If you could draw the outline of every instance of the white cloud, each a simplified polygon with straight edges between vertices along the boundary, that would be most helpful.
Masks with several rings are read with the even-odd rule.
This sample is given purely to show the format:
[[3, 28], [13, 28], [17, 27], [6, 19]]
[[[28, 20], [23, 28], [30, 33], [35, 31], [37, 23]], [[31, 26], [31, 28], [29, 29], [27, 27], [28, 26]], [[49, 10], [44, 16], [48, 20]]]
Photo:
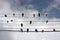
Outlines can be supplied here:
[[[60, 0], [54, 0], [51, 4], [50, 2], [50, 6], [49, 4], [48, 6], [45, 10], [46, 12], [48, 12], [52, 10], [54, 8], [56, 8], [60, 10], [59, 4], [60, 6]], [[44, 10], [43, 10], [43, 11], [44, 11]]]
[[[31, 19], [32, 21], [46, 21], [46, 18], [44, 17], [42, 19], [41, 17], [40, 18], [37, 16], [38, 11], [37, 10], [33, 8], [33, 5], [30, 5], [28, 7], [32, 7], [32, 9], [27, 9], [24, 7], [21, 6], [19, 9], [21, 10], [12, 10], [11, 7], [13, 7], [10, 2], [10, 3], [7, 0], [5, 1], [0, 0], [0, 16], [3, 16], [3, 17], [0, 17], [0, 22], [3, 21], [3, 23], [0, 23], [0, 26], [2, 26], [3, 28], [17, 28], [17, 27], [20, 27], [20, 24], [21, 22], [20, 21], [30, 21]], [[59, 35], [60, 33], [44, 33], [42, 34], [42, 33], [18, 33], [18, 32], [14, 33], [12, 31], [11, 33], [9, 32], [9, 33], [6, 32], [0, 32], [0, 35], [2, 35], [0, 36], [0, 40], [8, 40], [10, 38], [10, 40], [42, 40], [43, 38], [46, 38], [46, 40], [51, 39], [51, 40], [59, 40], [60, 38], [59, 37], [60, 37]], [[29, 22], [27, 22], [25, 23], [25, 22], [22, 22], [22, 23], [24, 23], [25, 26], [23, 28], [27, 28], [29, 26], [30, 28], [55, 28], [56, 27], [57, 28], [58, 27], [59, 29], [60, 23], [59, 22], [56, 22], [56, 23], [55, 22], [50, 22], [47, 25], [46, 22], [38, 22], [36, 23], [36, 22], [33, 22], [32, 25], [29, 24]], [[52, 3], [48, 6], [48, 8], [47, 8], [47, 12], [50, 11], [50, 9], [52, 9], [52, 7], [57, 7], [57, 3], [59, 2], [57, 0], [54, 1], [53, 4]], [[25, 17], [32, 17], [33, 15], [32, 14], [34, 13], [34, 14], [36, 14], [36, 18], [28, 18], [28, 19], [26, 19], [21, 17], [21, 14], [22, 12], [25, 13]], [[60, 21], [60, 19], [58, 19], [54, 17], [54, 18], [51, 19], [48, 19], [49, 21]], [[12, 14], [13, 12], [16, 13], [16, 17], [13, 17]], [[8, 15], [8, 17], [6, 18], [4, 17], [4, 14], [7, 14]], [[10, 20], [13, 19], [14, 21], [13, 21], [13, 25], [12, 22]], [[6, 21], [9, 20], [9, 23], [7, 24]], [[15, 0], [17, 3], [18, 4], [18, 1], [17, 0]], [[58, 37], [58, 39], [57, 38], [53, 38], [53, 37]], [[1, 36], [4, 38], [1, 38]], [[57, 3], [54, 2], [56, 1]], [[17, 14], [19, 14], [18, 16]], [[34, 27], [33, 25], [35, 25]], [[52, 35], [51, 37], [50, 35]], [[9, 16], [11, 16], [9, 17]], [[4, 23], [5, 22], [5, 24]], [[38, 26], [38, 25], [40, 25]], [[5, 26], [7, 26], [5, 27]], [[15, 26], [13, 27], [13, 26]], [[7, 34], [9, 34], [7, 35]], [[56, 35], [56, 34], [58, 34]], [[11, 0], [12, 1], [12, 0]], [[29, 0], [30, 1], [30, 0]], [[55, 3], [55, 4], [54, 3]], [[21, 18], [20, 17], [21, 17]], [[16, 21], [16, 22], [15, 22]], [[11, 24], [10, 24], [11, 23]], [[58, 37], [59, 36], [59, 37]], [[8, 38], [9, 37], [9, 38]]]

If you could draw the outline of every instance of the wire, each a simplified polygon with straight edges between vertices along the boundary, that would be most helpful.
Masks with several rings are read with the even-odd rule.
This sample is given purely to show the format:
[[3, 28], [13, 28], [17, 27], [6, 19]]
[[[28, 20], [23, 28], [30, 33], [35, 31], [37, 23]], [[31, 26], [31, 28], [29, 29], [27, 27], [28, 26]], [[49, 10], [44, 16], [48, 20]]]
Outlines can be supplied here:
[[[31, 22], [29, 21], [14, 21], [13, 19], [13, 22]], [[47, 22], [45, 21], [31, 21], [34, 22]], [[47, 21], [50, 22], [60, 22], [60, 21]], [[3, 22], [2, 20], [1, 22]]]
[[[0, 33], [1, 31], [5, 31], [6, 32], [7, 31], [7, 32], [60, 32], [60, 30], [56, 30], [55, 28], [45, 28], [39, 31], [38, 28], [15, 28], [15, 30], [13, 30], [14, 28], [8, 29], [8, 28], [7, 29], [5, 28], [5, 29], [0, 29]], [[45, 29], [50, 29], [51, 31], [45, 30]], [[29, 29], [34, 29], [34, 31], [33, 30], [29, 30]], [[26, 29], [26, 30], [23, 30], [23, 29]], [[41, 29], [40, 27], [39, 29]], [[53, 29], [52, 31], [51, 29]], [[17, 29], [18, 29], [18, 30]], [[22, 30], [21, 30], [22, 29]], [[28, 29], [28, 30], [27, 30]], [[37, 31], [36, 31], [37, 30]]]
[[[3, 31], [4, 31], [7, 32], [5, 31], [10, 32], [28, 32], [26, 31], [16, 30], [0, 30], [0, 32]], [[39, 32], [60, 32], [60, 30], [55, 30], [57, 31], [36, 31]], [[35, 31], [27, 31], [29, 32], [37, 32]]]

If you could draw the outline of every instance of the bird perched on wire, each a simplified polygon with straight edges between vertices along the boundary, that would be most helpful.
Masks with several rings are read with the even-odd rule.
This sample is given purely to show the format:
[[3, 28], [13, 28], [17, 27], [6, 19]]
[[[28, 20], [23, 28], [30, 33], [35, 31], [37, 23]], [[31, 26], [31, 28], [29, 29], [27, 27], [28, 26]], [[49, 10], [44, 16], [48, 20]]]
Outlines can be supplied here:
[[45, 13], [46, 18], [48, 15], [48, 13]]
[[48, 22], [48, 20], [46, 20], [46, 25]]

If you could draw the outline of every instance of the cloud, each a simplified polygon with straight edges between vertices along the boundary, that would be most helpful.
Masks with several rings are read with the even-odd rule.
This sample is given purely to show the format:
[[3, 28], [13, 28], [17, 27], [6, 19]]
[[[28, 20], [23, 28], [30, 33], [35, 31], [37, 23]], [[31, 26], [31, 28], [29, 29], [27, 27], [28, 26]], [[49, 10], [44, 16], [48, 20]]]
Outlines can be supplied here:
[[50, 2], [50, 6], [49, 4], [48, 7], [46, 9], [47, 12], [51, 11], [54, 7], [55, 8], [59, 9], [60, 1], [60, 0], [54, 0], [51, 4]]
[[60, 14], [59, 10], [60, 12], [60, 0], [54, 0], [51, 4], [50, 2], [50, 6], [49, 4], [48, 7], [43, 10], [43, 14], [44, 12], [46, 14], [47, 12], [49, 16], [47, 17], [51, 18], [55, 18], [53, 17], [57, 18], [60, 18], [59, 14], [60, 16], [59, 12]]
[[[55, 23], [55, 22], [48, 22], [48, 24], [46, 24], [46, 22], [34, 22], [30, 25], [29, 22], [26, 22], [26, 23], [22, 21], [29, 21], [32, 20], [32, 21], [46, 21], [47, 19], [44, 15], [41, 15], [42, 16], [42, 18], [37, 16], [39, 12], [38, 12], [39, 11], [35, 9], [33, 5], [29, 4], [28, 6], [26, 3], [24, 6], [21, 5], [21, 1], [18, 0], [0, 0], [0, 15], [1, 17], [0, 17], [0, 22], [2, 21], [2, 23], [0, 23], [0, 26], [2, 26], [0, 27], [1, 28], [3, 29], [3, 28], [20, 28], [21, 26], [20, 26], [20, 23], [23, 23], [24, 24], [24, 27], [23, 28], [27, 28], [29, 26], [29, 28], [59, 28], [60, 24], [59, 22], [57, 22]], [[9, 39], [9, 40], [41, 40], [41, 39], [45, 39], [46, 38], [48, 40], [48, 39], [51, 39], [51, 40], [57, 40], [57, 38], [53, 38], [53, 37], [58, 37], [59, 35], [58, 35], [59, 33], [44, 33], [42, 34], [42, 33], [19, 33], [17, 32], [15, 33], [15, 32], [0, 32], [0, 40], [8, 40]], [[48, 6], [48, 8], [46, 8], [44, 12], [46, 11], [48, 13], [53, 7], [57, 8], [57, 3], [59, 4], [58, 2], [59, 0], [58, 1], [56, 0]], [[60, 19], [58, 19], [54, 17], [54, 18], [48, 19], [49, 21], [60, 21]], [[25, 17], [26, 17], [26, 19], [21, 17], [21, 13], [25, 13]], [[25, 1], [27, 1], [27, 3], [31, 2], [32, 0], [25, 0]], [[14, 17], [12, 15], [14, 12], [17, 15]], [[7, 14], [8, 17], [7, 18], [4, 17], [4, 14]], [[33, 18], [33, 14], [36, 14], [36, 18]], [[6, 23], [7, 20], [10, 22], [8, 24]], [[13, 23], [11, 21], [12, 18], [14, 20]], [[31, 17], [27, 19], [27, 17]], [[59, 37], [58, 40], [60, 39]], [[49, 36], [47, 37], [47, 35]], [[51, 37], [50, 35], [52, 35]], [[33, 25], [35, 25], [33, 26]], [[23, 1], [24, 1], [24, 0]], [[56, 3], [55, 3], [56, 2]], [[43, 16], [44, 16], [44, 17]], [[57, 34], [57, 35], [56, 35]]]

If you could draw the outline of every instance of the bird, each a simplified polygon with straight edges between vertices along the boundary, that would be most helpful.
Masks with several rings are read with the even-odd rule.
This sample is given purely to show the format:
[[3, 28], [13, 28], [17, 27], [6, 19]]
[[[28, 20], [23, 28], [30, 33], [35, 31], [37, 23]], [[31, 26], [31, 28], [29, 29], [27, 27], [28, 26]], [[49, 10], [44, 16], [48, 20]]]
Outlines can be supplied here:
[[40, 13], [38, 13], [38, 17], [40, 17]]
[[23, 27], [23, 23], [21, 23], [21, 27]]
[[9, 22], [8, 20], [7, 23]]
[[33, 17], [35, 17], [35, 14], [33, 14]]
[[45, 13], [46, 18], [48, 15], [48, 13]]
[[23, 32], [23, 29], [21, 29], [21, 32]]
[[46, 20], [46, 23], [48, 23], [48, 20]]
[[44, 30], [41, 31], [44, 32]]
[[4, 16], [7, 17], [6, 13]]
[[32, 21], [30, 21], [30, 24], [32, 24]]
[[13, 13], [13, 16], [15, 16], [15, 13]]
[[38, 32], [37, 28], [36, 30], [35, 28], [35, 32]]
[[27, 32], [29, 32], [29, 29], [27, 27]]
[[55, 29], [52, 30], [55, 31]]
[[24, 13], [22, 13], [22, 17], [24, 17]]
[[13, 22], [13, 20], [10, 21]]

